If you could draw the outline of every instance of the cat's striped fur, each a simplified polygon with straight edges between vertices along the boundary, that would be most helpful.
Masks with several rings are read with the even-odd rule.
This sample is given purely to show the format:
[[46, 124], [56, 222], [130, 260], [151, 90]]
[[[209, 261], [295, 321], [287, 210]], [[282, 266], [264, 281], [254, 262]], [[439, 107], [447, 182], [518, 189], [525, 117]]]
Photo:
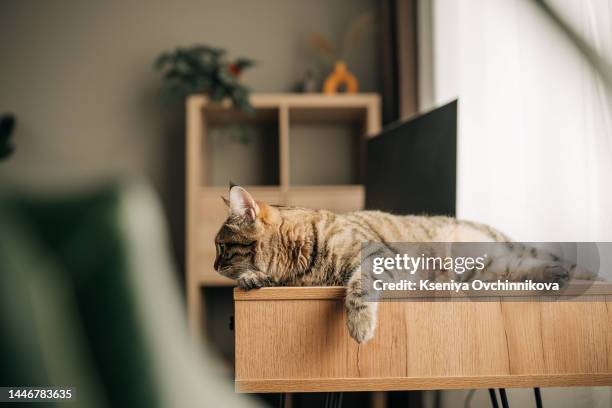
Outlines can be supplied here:
[[[241, 288], [248, 289], [277, 285], [291, 286], [342, 285], [347, 286], [346, 303], [349, 333], [357, 342], [364, 342], [372, 337], [376, 323], [376, 303], [364, 301], [367, 294], [361, 284], [361, 243], [366, 242], [510, 242], [509, 238], [489, 226], [448, 217], [398, 216], [376, 211], [362, 211], [339, 215], [328, 211], [289, 207], [272, 206], [265, 203], [256, 203], [246, 190], [234, 185], [230, 190], [230, 199], [226, 201], [230, 214], [216, 236], [217, 256], [214, 268], [223, 275], [236, 280]], [[508, 245], [508, 260], [504, 262], [502, 257], [486, 266], [478, 278], [484, 280], [503, 279], [566, 282], [574, 271], [563, 266], [554, 255], [517, 245]]]

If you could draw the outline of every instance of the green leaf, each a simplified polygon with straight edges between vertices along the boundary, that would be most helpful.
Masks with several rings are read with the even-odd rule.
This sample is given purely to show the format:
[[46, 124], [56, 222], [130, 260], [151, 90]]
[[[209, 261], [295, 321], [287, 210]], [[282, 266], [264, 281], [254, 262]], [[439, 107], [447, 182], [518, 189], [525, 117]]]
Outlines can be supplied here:
[[8, 142], [16, 123], [16, 120], [13, 114], [6, 114], [1, 116], [0, 117], [0, 142]]
[[159, 55], [154, 64], [154, 68], [157, 70], [160, 70], [167, 64], [171, 61], [171, 56], [167, 53], [163, 53]]
[[222, 87], [218, 87], [213, 90], [211, 97], [213, 101], [217, 102], [221, 102], [227, 95], [226, 90]]
[[0, 145], [0, 160], [2, 160], [9, 157], [13, 152], [14, 151], [14, 147], [10, 144], [6, 144], [8, 145]]
[[247, 58], [242, 57], [238, 57], [234, 63], [240, 70], [243, 70], [252, 66], [255, 65], [255, 61]]
[[10, 142], [11, 136], [16, 124], [16, 120], [13, 114], [7, 114], [0, 117], [0, 160], [6, 158], [12, 154], [14, 147]]

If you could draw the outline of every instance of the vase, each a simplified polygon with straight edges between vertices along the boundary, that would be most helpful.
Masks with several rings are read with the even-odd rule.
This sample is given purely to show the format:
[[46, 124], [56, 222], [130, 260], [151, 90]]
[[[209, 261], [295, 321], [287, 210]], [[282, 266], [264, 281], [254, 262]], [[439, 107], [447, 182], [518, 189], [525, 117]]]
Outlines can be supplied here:
[[348, 69], [345, 62], [341, 61], [337, 61], [335, 64], [334, 70], [325, 80], [323, 88], [323, 93], [329, 95], [337, 94], [340, 86], [345, 85], [347, 94], [357, 94], [359, 85], [356, 78]]

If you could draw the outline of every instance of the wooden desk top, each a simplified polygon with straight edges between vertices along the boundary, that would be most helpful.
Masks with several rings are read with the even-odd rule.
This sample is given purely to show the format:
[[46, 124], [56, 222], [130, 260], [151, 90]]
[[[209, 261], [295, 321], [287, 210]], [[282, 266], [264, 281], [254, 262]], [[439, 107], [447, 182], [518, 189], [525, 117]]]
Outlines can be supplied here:
[[[257, 290], [245, 291], [238, 288], [234, 288], [234, 301], [262, 300], [305, 300], [343, 299], [345, 295], [345, 288], [341, 286], [335, 286], [327, 287], [318, 286], [314, 287], [267, 287]], [[612, 283], [599, 281], [574, 281], [565, 289], [558, 293], [550, 292], [543, 293], [533, 292], [510, 292], [504, 293], [504, 297], [552, 296], [583, 297], [612, 295]], [[458, 294], [450, 292], [436, 291], [435, 299], [452, 298], [479, 297], [500, 297], [500, 291], [474, 291], [467, 294]], [[410, 292], [404, 291], [397, 294], [397, 299], [424, 298], [431, 297], [431, 292], [418, 291]]]

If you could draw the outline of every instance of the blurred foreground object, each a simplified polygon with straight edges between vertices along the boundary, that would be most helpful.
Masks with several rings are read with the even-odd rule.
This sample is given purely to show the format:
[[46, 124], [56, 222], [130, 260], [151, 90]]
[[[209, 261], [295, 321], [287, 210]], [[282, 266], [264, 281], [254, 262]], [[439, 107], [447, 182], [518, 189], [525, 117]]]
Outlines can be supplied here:
[[14, 147], [11, 143], [11, 137], [16, 121], [14, 115], [10, 114], [4, 114], [0, 116], [0, 161], [8, 157], [13, 153]]
[[201, 355], [187, 335], [185, 317], [168, 251], [165, 226], [156, 197], [149, 188], [141, 184], [104, 188], [87, 193], [58, 197], [38, 197], [19, 195], [0, 195], [0, 346], [0, 359], [4, 363], [0, 373], [0, 386], [22, 386], [31, 385], [76, 387], [78, 406], [95, 407], [125, 406], [136, 407], [215, 406], [250, 406], [250, 401], [235, 395], [228, 381], [224, 381], [215, 368], [216, 362], [209, 354]]
[[182, 99], [191, 94], [200, 93], [206, 94], [215, 102], [221, 102], [228, 97], [235, 107], [248, 111], [252, 110], [249, 100], [250, 90], [239, 82], [239, 78], [243, 70], [254, 65], [254, 61], [241, 57], [232, 62], [228, 62], [225, 58], [226, 50], [202, 45], [185, 48], [178, 47], [174, 52], [164, 52], [156, 59], [155, 68], [163, 72], [164, 90], [168, 94]]

